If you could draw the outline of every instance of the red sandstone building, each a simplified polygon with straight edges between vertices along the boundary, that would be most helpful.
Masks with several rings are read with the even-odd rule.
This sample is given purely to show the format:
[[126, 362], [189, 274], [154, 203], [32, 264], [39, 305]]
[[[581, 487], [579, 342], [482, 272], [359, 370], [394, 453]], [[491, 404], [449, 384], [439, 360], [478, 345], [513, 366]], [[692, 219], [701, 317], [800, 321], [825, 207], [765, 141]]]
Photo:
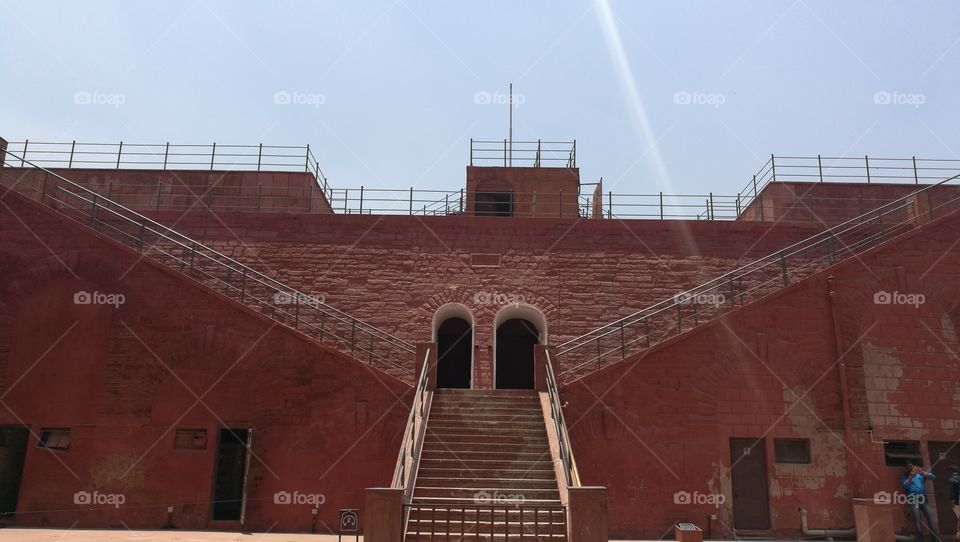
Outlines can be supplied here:
[[[676, 522], [693, 522], [712, 538], [854, 535], [855, 511], [889, 516], [898, 532], [907, 532], [906, 508], [896, 504], [903, 463], [920, 462], [943, 478], [949, 464], [960, 463], [959, 225], [954, 180], [960, 161], [771, 157], [738, 195], [624, 195], [580, 178], [573, 143], [514, 143], [512, 153], [497, 143], [473, 141], [465, 186], [448, 192], [330, 187], [309, 148], [9, 143], [0, 174], [0, 510], [16, 525], [336, 532], [339, 509], [356, 508], [370, 541], [464, 536], [586, 540], [669, 536]], [[942, 531], [957, 529], [941, 483], [931, 489]]]

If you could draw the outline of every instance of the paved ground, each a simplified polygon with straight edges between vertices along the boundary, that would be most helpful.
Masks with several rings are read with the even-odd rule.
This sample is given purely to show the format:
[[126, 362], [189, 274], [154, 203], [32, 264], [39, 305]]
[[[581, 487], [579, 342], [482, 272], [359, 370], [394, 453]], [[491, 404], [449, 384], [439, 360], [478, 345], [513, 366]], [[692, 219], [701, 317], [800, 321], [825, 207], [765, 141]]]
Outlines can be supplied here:
[[[336, 542], [337, 537], [328, 535], [256, 533], [247, 534], [220, 532], [165, 530], [149, 531], [107, 530], [27, 529], [5, 528], [0, 530], [0, 540], [14, 542], [49, 542], [58, 541], [81, 542], [309, 542]], [[354, 542], [354, 537], [344, 537], [342, 542]]]

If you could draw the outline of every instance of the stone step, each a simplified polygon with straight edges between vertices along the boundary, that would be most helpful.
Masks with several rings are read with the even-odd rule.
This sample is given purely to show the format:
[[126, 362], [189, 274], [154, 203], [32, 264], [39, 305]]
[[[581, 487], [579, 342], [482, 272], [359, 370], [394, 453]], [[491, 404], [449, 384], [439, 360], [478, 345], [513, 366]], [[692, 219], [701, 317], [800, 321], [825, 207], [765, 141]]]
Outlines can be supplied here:
[[536, 430], [545, 431], [546, 427], [543, 419], [536, 421], [475, 421], [467, 420], [459, 421], [437, 420], [428, 421], [428, 431], [454, 430], [457, 429], [471, 431], [477, 429], [521, 431], [530, 430]]
[[549, 444], [538, 439], [522, 443], [482, 442], [449, 441], [439, 440], [424, 441], [424, 450], [453, 452], [451, 453], [468, 452], [478, 450], [482, 450], [502, 452], [516, 452], [514, 453], [534, 452], [538, 453], [549, 452]]
[[518, 422], [529, 423], [544, 423], [544, 419], [542, 413], [538, 412], [528, 413], [515, 412], [510, 414], [470, 413], [458, 413], [436, 412], [431, 409], [429, 416], [429, 422], [434, 422], [438, 423], [447, 422], [471, 422], [504, 423]]
[[553, 469], [553, 464], [549, 455], [545, 455], [541, 460], [508, 461], [501, 459], [477, 458], [440, 458], [422, 457], [419, 463], [419, 469], [455, 469], [473, 471], [478, 469], [501, 470]]
[[440, 404], [434, 403], [431, 407], [431, 414], [449, 414], [482, 415], [486, 414], [497, 415], [512, 415], [517, 414], [538, 415], [542, 415], [542, 409], [539, 405], [527, 407], [484, 406], [470, 405], [458, 405]]
[[498, 505], [503, 504], [509, 506], [516, 505], [521, 506], [528, 500], [536, 501], [541, 500], [560, 500], [558, 488], [538, 489], [529, 488], [505, 490], [495, 487], [429, 487], [418, 484], [413, 493], [414, 499], [431, 498], [447, 498], [460, 499], [478, 505]]
[[475, 468], [467, 469], [460, 467], [452, 467], [448, 468], [440, 467], [420, 467], [417, 475], [429, 478], [486, 478], [522, 478], [532, 480], [543, 480], [555, 483], [555, 471], [552, 464], [534, 466], [529, 468]]
[[442, 442], [446, 443], [459, 442], [476, 442], [481, 439], [484, 443], [525, 443], [534, 442], [539, 443], [545, 440], [545, 435], [539, 432], [510, 433], [501, 431], [494, 434], [486, 434], [482, 436], [475, 432], [440, 432], [435, 430], [431, 430], [428, 424], [425, 442]]
[[[459, 531], [455, 533], [437, 532], [432, 534], [428, 532], [408, 532], [405, 538], [405, 542], [455, 542], [524, 542], [533, 540], [549, 542], [564, 542], [567, 540], [566, 535], [562, 535], [558, 534], [554, 535], [547, 534], [536, 537], [531, 534], [520, 535], [511, 533], [507, 535], [501, 533], [487, 534], [472, 534], [466, 535], [460, 538]], [[480, 533], [484, 533], [483, 528]]]
[[501, 517], [491, 521], [488, 514], [464, 514], [459, 518], [455, 513], [450, 515], [449, 522], [446, 518], [440, 519], [434, 519], [426, 515], [407, 521], [408, 533], [428, 533], [443, 534], [440, 540], [444, 540], [447, 533], [454, 537], [474, 538], [478, 532], [483, 535], [510, 533], [517, 536], [521, 533], [525, 534], [525, 539], [534, 539], [538, 535], [563, 535], [566, 531], [565, 520], [561, 517], [552, 519], [546, 514], [541, 514], [538, 519], [531, 511], [523, 516], [522, 523], [519, 514], [515, 514], [507, 520]]
[[488, 511], [492, 509], [496, 512], [508, 511], [513, 514], [515, 510], [536, 508], [551, 509], [562, 509], [559, 497], [553, 498], [525, 498], [522, 505], [515, 503], [508, 503], [492, 505], [479, 505], [472, 494], [465, 498], [457, 497], [429, 497], [413, 495], [413, 509], [428, 509], [432, 507], [443, 508], [454, 508], [479, 509]]
[[544, 446], [542, 451], [519, 452], [501, 451], [473, 450], [465, 450], [455, 451], [447, 449], [423, 449], [421, 455], [421, 460], [451, 459], [452, 460], [486, 460], [512, 462], [524, 462], [544, 460], [548, 462], [552, 460], [548, 447]]
[[440, 477], [418, 476], [416, 480], [417, 486], [421, 485], [425, 487], [496, 487], [500, 491], [507, 489], [548, 489], [557, 490], [556, 480], [552, 478], [546, 479], [534, 479], [523, 477], [512, 478], [498, 477], [481, 477], [471, 476], [470, 471], [466, 471], [464, 477]]

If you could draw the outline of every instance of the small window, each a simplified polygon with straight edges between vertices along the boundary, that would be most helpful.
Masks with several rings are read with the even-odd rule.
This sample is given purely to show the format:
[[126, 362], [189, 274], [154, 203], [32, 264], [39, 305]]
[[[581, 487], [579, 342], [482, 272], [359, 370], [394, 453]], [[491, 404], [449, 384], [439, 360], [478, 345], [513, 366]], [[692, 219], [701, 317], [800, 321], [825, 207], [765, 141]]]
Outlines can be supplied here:
[[475, 214], [478, 216], [513, 216], [513, 194], [510, 192], [475, 192]]
[[780, 438], [774, 439], [775, 459], [776, 463], [802, 464], [809, 464], [811, 459], [808, 439], [797, 439]]
[[919, 465], [923, 464], [920, 452], [920, 443], [917, 441], [888, 441], [884, 443], [885, 460], [887, 466], [900, 467], [904, 467], [908, 463]]
[[41, 448], [46, 448], [51, 450], [68, 451], [71, 441], [70, 429], [41, 429], [37, 446]]
[[207, 431], [204, 429], [178, 429], [175, 434], [174, 449], [179, 450], [205, 450], [207, 447]]

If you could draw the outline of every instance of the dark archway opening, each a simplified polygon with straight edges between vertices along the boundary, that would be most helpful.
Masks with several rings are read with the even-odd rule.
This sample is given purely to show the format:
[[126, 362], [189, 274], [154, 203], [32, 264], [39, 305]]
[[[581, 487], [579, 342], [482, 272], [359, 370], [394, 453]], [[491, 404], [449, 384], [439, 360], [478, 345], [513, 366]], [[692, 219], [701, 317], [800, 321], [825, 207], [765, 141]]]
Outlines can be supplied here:
[[496, 330], [496, 389], [534, 389], [534, 346], [539, 343], [539, 332], [533, 324], [525, 319], [515, 318], [504, 321]]
[[473, 335], [471, 324], [462, 318], [456, 317], [445, 320], [439, 327], [437, 334], [437, 388], [462, 388], [469, 389], [471, 384]]
[[510, 192], [475, 192], [475, 214], [478, 216], [513, 216], [513, 194]]

